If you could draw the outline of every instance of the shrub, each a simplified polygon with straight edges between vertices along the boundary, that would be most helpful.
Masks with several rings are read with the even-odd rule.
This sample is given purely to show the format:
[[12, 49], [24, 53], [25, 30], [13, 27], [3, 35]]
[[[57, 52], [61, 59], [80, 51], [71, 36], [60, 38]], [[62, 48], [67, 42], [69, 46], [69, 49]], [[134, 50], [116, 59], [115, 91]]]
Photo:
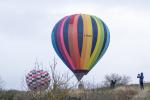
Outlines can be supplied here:
[[111, 83], [111, 80], [116, 80], [116, 85], [127, 85], [130, 81], [130, 77], [128, 76], [122, 75], [124, 76], [122, 76], [118, 74], [112, 73], [114, 74], [106, 75], [105, 74], [104, 81], [104, 87], [109, 87]]

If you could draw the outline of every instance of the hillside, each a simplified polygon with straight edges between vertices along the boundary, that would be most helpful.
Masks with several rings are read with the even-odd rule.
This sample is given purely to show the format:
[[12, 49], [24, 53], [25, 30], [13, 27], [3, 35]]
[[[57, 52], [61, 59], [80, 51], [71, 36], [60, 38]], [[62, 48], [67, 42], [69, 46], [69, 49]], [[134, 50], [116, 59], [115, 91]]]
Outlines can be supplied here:
[[0, 100], [150, 100], [150, 84], [148, 83], [146, 84], [145, 85], [145, 89], [141, 91], [138, 86], [138, 85], [135, 84], [131, 85], [123, 86], [119, 86], [114, 89], [106, 88], [86, 89], [56, 89], [55, 91], [53, 90], [49, 90], [45, 92], [38, 92], [38, 93], [27, 91], [26, 93], [26, 91], [8, 90], [7, 91], [3, 90], [0, 91]]

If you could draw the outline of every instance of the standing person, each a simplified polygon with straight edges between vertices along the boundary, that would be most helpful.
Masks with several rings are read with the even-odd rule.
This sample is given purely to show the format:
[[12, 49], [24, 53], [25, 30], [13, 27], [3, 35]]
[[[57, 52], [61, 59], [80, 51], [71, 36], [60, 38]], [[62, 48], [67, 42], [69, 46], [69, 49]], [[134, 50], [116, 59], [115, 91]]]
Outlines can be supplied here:
[[141, 90], [144, 90], [144, 81], [143, 83], [144, 79], [144, 75], [143, 72], [140, 74], [138, 74], [137, 78], [139, 78], [139, 82]]
[[110, 86], [111, 88], [115, 88], [116, 82], [116, 80], [111, 80]]

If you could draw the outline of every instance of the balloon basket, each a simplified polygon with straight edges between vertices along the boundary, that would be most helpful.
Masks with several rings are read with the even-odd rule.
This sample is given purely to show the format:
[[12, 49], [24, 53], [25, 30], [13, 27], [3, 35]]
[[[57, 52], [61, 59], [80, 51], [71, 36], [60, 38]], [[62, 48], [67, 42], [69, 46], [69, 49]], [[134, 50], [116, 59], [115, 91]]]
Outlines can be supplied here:
[[79, 89], [84, 89], [84, 85], [83, 82], [79, 81], [78, 88]]

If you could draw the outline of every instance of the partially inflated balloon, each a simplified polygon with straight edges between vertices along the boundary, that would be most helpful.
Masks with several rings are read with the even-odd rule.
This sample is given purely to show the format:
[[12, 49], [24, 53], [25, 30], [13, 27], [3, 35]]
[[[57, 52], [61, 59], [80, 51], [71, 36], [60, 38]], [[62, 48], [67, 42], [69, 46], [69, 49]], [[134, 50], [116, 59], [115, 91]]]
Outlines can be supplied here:
[[35, 91], [43, 91], [49, 87], [50, 81], [50, 77], [48, 72], [43, 70], [31, 70], [26, 76], [26, 80], [27, 86], [28, 86], [30, 90]]
[[67, 16], [63, 18], [57, 23], [53, 29], [52, 34], [52, 43], [55, 50], [58, 55], [62, 60], [75, 75], [79, 81], [80, 80], [81, 80], [83, 76], [87, 74], [101, 58], [103, 56], [107, 49], [109, 44], [110, 38], [110, 36], [109, 31], [106, 25], [103, 21], [96, 17], [91, 15], [81, 14], [76, 14], [68, 16]]

